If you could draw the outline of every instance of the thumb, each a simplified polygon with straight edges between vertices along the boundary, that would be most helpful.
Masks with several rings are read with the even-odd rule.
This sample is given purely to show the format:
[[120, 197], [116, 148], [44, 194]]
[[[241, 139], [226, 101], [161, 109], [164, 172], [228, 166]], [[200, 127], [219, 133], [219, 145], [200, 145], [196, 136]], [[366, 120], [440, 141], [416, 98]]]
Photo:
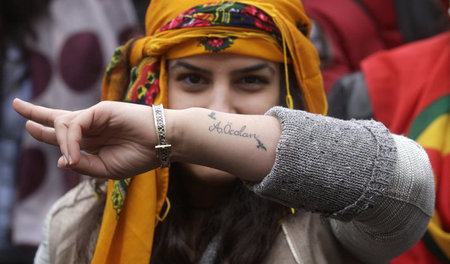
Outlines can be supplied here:
[[103, 162], [97, 155], [91, 154], [87, 154], [81, 153], [80, 160], [76, 163], [71, 163], [63, 156], [60, 157], [57, 162], [57, 166], [60, 168], [69, 168], [81, 174], [93, 177], [102, 178], [113, 178], [110, 172], [108, 171]]

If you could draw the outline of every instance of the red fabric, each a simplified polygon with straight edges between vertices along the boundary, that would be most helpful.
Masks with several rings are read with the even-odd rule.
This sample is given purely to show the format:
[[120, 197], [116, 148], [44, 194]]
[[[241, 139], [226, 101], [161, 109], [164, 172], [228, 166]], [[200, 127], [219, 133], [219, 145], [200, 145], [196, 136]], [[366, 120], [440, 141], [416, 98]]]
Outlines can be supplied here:
[[303, 0], [303, 4], [307, 15], [319, 24], [331, 40], [332, 46], [333, 60], [332, 65], [322, 68], [322, 72], [325, 91], [328, 92], [337, 79], [342, 76], [360, 69], [360, 62], [369, 55], [377, 51], [397, 46], [401, 44], [403, 40], [400, 33], [397, 29], [394, 7], [391, 0], [366, 1], [367, 7], [373, 15], [373, 19], [356, 1], [350, 0], [343, 0], [339, 1], [331, 0]]
[[444, 9], [444, 10], [448, 10], [450, 7], [450, 2], [447, 0], [440, 0], [440, 3], [443, 5]]
[[392, 0], [379, 0], [375, 1], [371, 0], [361, 0], [368, 8], [374, 17], [378, 25], [379, 30], [384, 43], [385, 47], [389, 49], [397, 47], [404, 43], [403, 37], [398, 28], [395, 7]]
[[[443, 116], [449, 113], [447, 101], [450, 95], [450, 31], [425, 40], [418, 41], [390, 51], [383, 51], [373, 55], [362, 62], [362, 70], [367, 83], [375, 119], [384, 123], [393, 133], [411, 136], [411, 125], [416, 125], [417, 117], [422, 114], [437, 102], [443, 102], [440, 109], [448, 109], [444, 113], [436, 116]], [[439, 213], [440, 229], [445, 233], [450, 233], [450, 154], [442, 152], [437, 149], [425, 147], [431, 162], [436, 182], [436, 197], [435, 210]], [[416, 263], [425, 264], [442, 263], [425, 246], [424, 239], [406, 253], [393, 260], [392, 264], [405, 264]], [[449, 134], [448, 130], [434, 132], [442, 134], [432, 134], [438, 137], [443, 137], [445, 143], [448, 139]], [[428, 123], [418, 123], [427, 128]], [[444, 252], [444, 248], [439, 248], [440, 252]], [[450, 252], [446, 252], [448, 257]]]
[[426, 40], [414, 42], [397, 49], [389, 51], [381, 51], [368, 58], [361, 63], [363, 73], [367, 83], [374, 113], [374, 118], [379, 121], [383, 122], [392, 132], [398, 134], [407, 133], [414, 118], [428, 105], [444, 94], [449, 92], [450, 86], [450, 66], [445, 66], [449, 64], [450, 52], [450, 33], [448, 32]]

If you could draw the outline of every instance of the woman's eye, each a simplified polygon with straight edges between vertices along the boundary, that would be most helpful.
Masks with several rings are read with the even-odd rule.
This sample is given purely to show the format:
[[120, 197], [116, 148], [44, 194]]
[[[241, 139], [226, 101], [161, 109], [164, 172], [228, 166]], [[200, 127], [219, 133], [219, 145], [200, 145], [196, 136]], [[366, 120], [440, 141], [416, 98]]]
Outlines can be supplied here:
[[207, 83], [207, 80], [200, 75], [196, 74], [183, 74], [178, 77], [177, 80], [178, 81], [188, 85], [196, 85], [203, 84]]
[[269, 84], [269, 82], [266, 77], [260, 76], [253, 75], [249, 76], [246, 76], [239, 79], [236, 82], [238, 85], [243, 86], [244, 89], [251, 89], [255, 90], [259, 88], [261, 88], [265, 85]]

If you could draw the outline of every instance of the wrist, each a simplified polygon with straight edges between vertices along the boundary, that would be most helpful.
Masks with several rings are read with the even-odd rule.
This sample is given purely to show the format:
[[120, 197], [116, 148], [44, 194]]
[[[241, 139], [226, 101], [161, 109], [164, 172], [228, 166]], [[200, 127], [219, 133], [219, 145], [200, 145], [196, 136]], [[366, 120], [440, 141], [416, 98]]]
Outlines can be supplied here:
[[182, 156], [183, 142], [183, 137], [185, 133], [184, 122], [186, 118], [184, 114], [185, 110], [181, 110], [165, 109], [166, 123], [167, 130], [166, 132], [167, 142], [172, 145], [172, 149], [170, 157], [171, 162], [180, 161], [180, 157]]
[[155, 147], [155, 151], [160, 163], [160, 168], [165, 168], [170, 166], [171, 146], [167, 139], [167, 127], [165, 119], [166, 114], [162, 105], [163, 104], [153, 105], [152, 107], [154, 123], [156, 131], [157, 144]]
[[168, 141], [172, 146], [172, 154], [170, 158], [172, 162], [184, 162], [195, 163], [199, 162], [197, 154], [198, 155], [199, 151], [196, 151], [203, 143], [199, 134], [198, 129], [201, 125], [203, 121], [201, 117], [204, 109], [198, 108], [188, 108], [184, 109], [167, 109], [166, 114], [166, 119], [168, 130], [167, 135]]

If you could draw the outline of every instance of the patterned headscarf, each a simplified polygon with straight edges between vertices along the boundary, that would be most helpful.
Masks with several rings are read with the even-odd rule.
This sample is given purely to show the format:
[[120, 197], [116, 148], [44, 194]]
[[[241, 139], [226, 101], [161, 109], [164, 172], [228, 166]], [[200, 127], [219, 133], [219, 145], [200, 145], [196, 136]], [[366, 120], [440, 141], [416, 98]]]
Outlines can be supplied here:
[[[128, 43], [116, 51], [104, 77], [102, 100], [124, 101], [149, 105], [162, 103], [167, 106], [167, 80], [165, 68], [167, 59], [175, 59], [199, 54], [223, 52], [257, 57], [284, 64], [286, 75], [286, 105], [292, 108], [292, 100], [289, 89], [287, 65], [292, 64], [301, 92], [306, 110], [314, 113], [325, 114], [327, 109], [326, 99], [322, 84], [317, 53], [307, 38], [311, 25], [299, 0], [241, 1], [175, 0], [170, 1], [152, 0], [146, 15], [146, 36]], [[110, 181], [108, 185], [108, 196], [94, 258], [92, 263], [149, 263], [153, 240], [154, 229], [158, 221], [163, 220], [169, 206], [166, 196], [168, 184], [168, 169], [157, 169], [122, 181]], [[131, 67], [131, 75], [127, 72]]]

